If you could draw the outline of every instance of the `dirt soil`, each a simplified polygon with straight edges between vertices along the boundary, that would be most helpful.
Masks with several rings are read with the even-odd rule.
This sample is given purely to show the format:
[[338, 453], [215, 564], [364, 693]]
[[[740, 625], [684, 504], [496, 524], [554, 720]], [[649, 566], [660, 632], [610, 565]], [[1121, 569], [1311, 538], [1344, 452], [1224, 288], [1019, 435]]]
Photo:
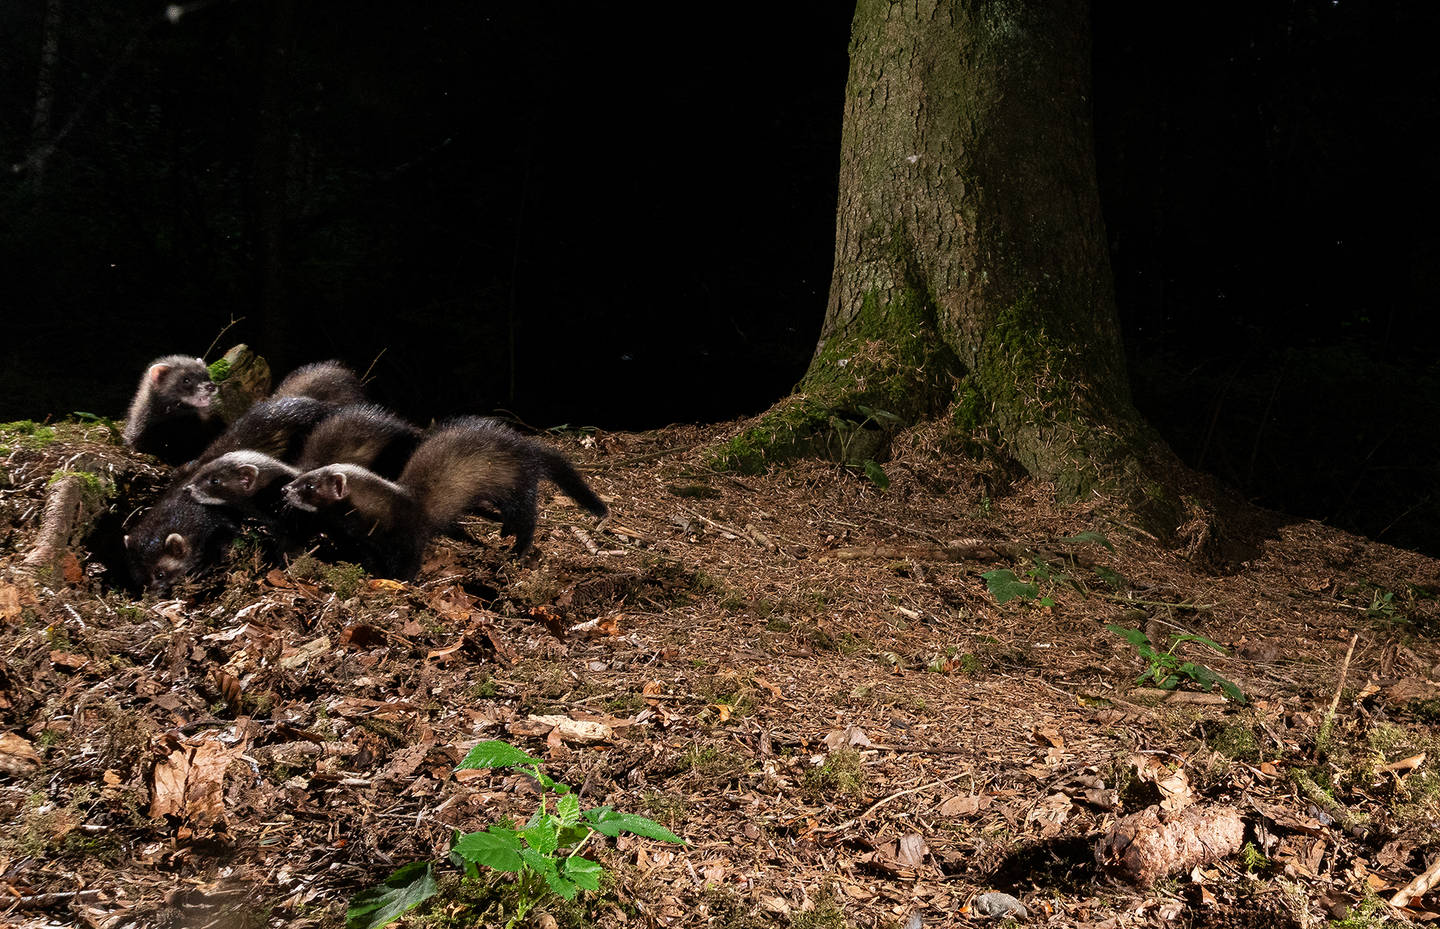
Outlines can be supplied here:
[[[515, 562], [491, 522], [476, 521], [470, 541], [437, 541], [416, 584], [401, 584], [309, 559], [267, 564], [256, 545], [240, 545], [222, 569], [159, 600], [125, 590], [116, 557], [121, 522], [163, 483], [164, 471], [116, 446], [103, 426], [61, 428], [60, 434], [0, 437], [0, 926], [341, 927], [348, 899], [410, 861], [435, 860], [442, 892], [406, 917], [405, 926], [503, 925], [506, 879], [460, 885], [445, 861], [453, 835], [534, 810], [533, 781], [509, 771], [453, 771], [475, 742], [501, 738], [545, 759], [548, 774], [581, 790], [582, 802], [652, 817], [690, 841], [686, 848], [628, 836], [586, 846], [612, 877], [572, 906], [551, 899], [524, 919], [525, 926], [913, 927], [985, 924], [977, 894], [1013, 894], [1029, 911], [1020, 924], [1064, 926], [1286, 926], [1416, 924], [1440, 918], [1440, 890], [1390, 905], [1439, 856], [1440, 562], [1310, 522], [1254, 510], [1184, 551], [1164, 548], [1104, 499], [1058, 508], [1047, 486], [1006, 478], [948, 453], [923, 429], [902, 437], [883, 491], [865, 475], [810, 461], [754, 478], [710, 471], [706, 450], [738, 429], [730, 426], [557, 438], [613, 509], [604, 527], [546, 485], [535, 552]], [[1244, 820], [1244, 847], [1137, 888], [1096, 864], [1095, 848], [1119, 818], [1155, 805], [1233, 810]], [[21, 564], [39, 536], [52, 474], [79, 466], [116, 480], [104, 514], [51, 572]], [[1243, 705], [1183, 674], [1172, 691], [1136, 683], [1148, 662], [1107, 623], [1145, 631], [1163, 653], [1179, 634], [1208, 637], [1227, 651], [1180, 640], [1173, 654], [1232, 681], [1250, 701]], [[1004, 569], [1031, 585], [1006, 602]]]

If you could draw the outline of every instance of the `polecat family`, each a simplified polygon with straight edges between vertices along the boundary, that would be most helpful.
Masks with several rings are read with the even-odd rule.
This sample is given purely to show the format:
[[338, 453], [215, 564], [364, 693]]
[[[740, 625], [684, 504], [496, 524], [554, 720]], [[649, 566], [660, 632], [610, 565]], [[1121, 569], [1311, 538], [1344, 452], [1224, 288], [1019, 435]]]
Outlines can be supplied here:
[[514, 553], [523, 554], [531, 547], [537, 515], [537, 483], [548, 478], [588, 511], [603, 517], [609, 510], [562, 454], [489, 418], [465, 417], [441, 426], [421, 442], [394, 483], [355, 464], [331, 464], [300, 474], [284, 487], [285, 498], [296, 509], [333, 512], [342, 502], [347, 508], [347, 530], [353, 537], [370, 539], [374, 553], [366, 566], [407, 580], [417, 574], [425, 545], [435, 535], [453, 524], [461, 514], [486, 505], [500, 514], [502, 534], [514, 536]]
[[338, 361], [330, 360], [303, 365], [288, 374], [273, 391], [270, 399], [298, 396], [306, 396], [339, 406], [362, 403], [365, 399], [363, 387], [358, 377], [346, 366]]
[[360, 465], [384, 476], [396, 477], [418, 443], [421, 433], [418, 428], [376, 405], [360, 404], [339, 409], [318, 423], [307, 437], [295, 467], [269, 454], [249, 448], [228, 452], [206, 462], [191, 475], [185, 489], [193, 500], [207, 505], [270, 509], [255, 500], [273, 486], [278, 500], [279, 487], [304, 471], [334, 463], [350, 463]]
[[143, 587], [163, 589], [179, 578], [212, 563], [239, 531], [238, 514], [194, 501], [185, 488], [206, 464], [231, 452], [251, 450], [274, 458], [296, 460], [310, 431], [334, 410], [334, 405], [305, 396], [293, 396], [256, 403], [191, 462], [176, 469], [171, 485], [124, 538], [134, 580]]
[[170, 464], [178, 464], [196, 456], [223, 431], [224, 425], [216, 410], [216, 388], [202, 359], [182, 355], [169, 355], [153, 361], [143, 374], [127, 414], [123, 437], [125, 444], [136, 451], [153, 455]]

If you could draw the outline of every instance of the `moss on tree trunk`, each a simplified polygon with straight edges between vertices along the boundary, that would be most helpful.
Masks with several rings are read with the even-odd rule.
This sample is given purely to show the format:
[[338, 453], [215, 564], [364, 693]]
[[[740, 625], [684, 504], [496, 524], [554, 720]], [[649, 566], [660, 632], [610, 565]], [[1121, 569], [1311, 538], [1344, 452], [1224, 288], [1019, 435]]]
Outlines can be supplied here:
[[1089, 7], [1085, 0], [923, 0], [896, 4], [885, 0], [859, 0], [854, 20], [842, 139], [835, 263], [824, 325], [810, 368], [795, 393], [721, 451], [721, 461], [748, 471], [802, 453], [854, 459], [844, 439], [862, 423], [883, 440], [896, 426], [948, 414], [957, 429], [989, 434], [1034, 477], [1054, 482], [1060, 497], [1073, 499], [1100, 488], [1151, 502], [1163, 495], [1150, 463], [1169, 454], [1131, 405], [1095, 172], [1090, 111]]

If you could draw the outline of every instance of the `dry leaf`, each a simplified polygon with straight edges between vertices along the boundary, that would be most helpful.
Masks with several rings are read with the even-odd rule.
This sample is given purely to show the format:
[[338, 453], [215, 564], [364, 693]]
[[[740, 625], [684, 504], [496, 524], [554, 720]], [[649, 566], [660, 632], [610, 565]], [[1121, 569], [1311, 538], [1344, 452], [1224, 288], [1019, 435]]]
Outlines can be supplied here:
[[[571, 742], [594, 742], [607, 740], [613, 737], [613, 731], [609, 726], [599, 722], [588, 720], [577, 720], [567, 716], [550, 715], [544, 716], [530, 715], [526, 721], [531, 728], [540, 730], [529, 734], [539, 734], [543, 732], [558, 733], [558, 738]], [[511, 726], [513, 732], [516, 726]]]
[[946, 799], [938, 806], [938, 811], [941, 815], [950, 816], [966, 816], [975, 814], [988, 804], [990, 798], [971, 794], [973, 795], [957, 795]]
[[213, 670], [213, 676], [217, 686], [231, 708], [238, 708], [241, 704], [242, 695], [243, 691], [240, 682], [232, 675], [218, 668]]
[[14, 585], [0, 585], [0, 619], [11, 620], [18, 617], [21, 613], [20, 598], [20, 589]]
[[777, 700], [783, 700], [784, 696], [779, 687], [758, 676], [752, 678], [755, 683], [769, 691]]
[[427, 654], [427, 659], [446, 658], [452, 655], [461, 649], [465, 643], [465, 637], [461, 636], [456, 642], [449, 646], [437, 649], [430, 650]]
[[12, 776], [24, 776], [32, 773], [39, 767], [41, 760], [29, 741], [18, 735], [7, 732], [0, 734], [0, 773]]
[[1056, 730], [1044, 728], [1035, 728], [1034, 733], [1036, 740], [1047, 744], [1057, 749], [1062, 749], [1066, 746], [1063, 736]]
[[1136, 767], [1137, 775], [1140, 780], [1153, 783], [1162, 795], [1161, 807], [1167, 810], [1180, 810], [1194, 802], [1193, 792], [1183, 767], [1176, 767], [1173, 771], [1153, 756], [1145, 755], [1133, 755], [1132, 760]]
[[325, 654], [332, 650], [332, 643], [328, 636], [322, 636], [302, 644], [297, 648], [291, 649], [287, 647], [280, 660], [280, 666], [288, 670], [299, 668], [318, 656]]
[[851, 725], [841, 730], [833, 730], [824, 737], [823, 741], [828, 751], [834, 751], [848, 747], [871, 747], [873, 744], [861, 727]]
[[901, 837], [898, 842], [895, 859], [902, 866], [913, 868], [918, 868], [923, 865], [925, 856], [928, 852], [928, 848], [921, 835], [912, 833]]
[[150, 815], [156, 818], [166, 815], [173, 815], [195, 825], [206, 825], [224, 820], [224, 774], [231, 761], [244, 751], [246, 743], [242, 741], [232, 746], [225, 745], [216, 733], [206, 733], [196, 739], [183, 742], [156, 765], [152, 777], [152, 799]]

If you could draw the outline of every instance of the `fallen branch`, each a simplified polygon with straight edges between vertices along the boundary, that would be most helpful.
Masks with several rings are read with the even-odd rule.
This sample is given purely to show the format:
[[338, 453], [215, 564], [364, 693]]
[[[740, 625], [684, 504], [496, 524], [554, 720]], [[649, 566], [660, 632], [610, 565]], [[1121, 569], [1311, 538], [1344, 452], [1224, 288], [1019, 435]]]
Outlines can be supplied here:
[[1437, 856], [1424, 872], [1399, 891], [1391, 898], [1390, 903], [1397, 908], [1407, 906], [1412, 900], [1422, 896], [1440, 882], [1440, 856]]
[[60, 478], [50, 487], [40, 532], [34, 546], [23, 562], [24, 567], [32, 571], [53, 573], [57, 571], [61, 559], [68, 550], [71, 537], [81, 516], [83, 505], [81, 478], [73, 474]]
[[964, 777], [974, 777], [972, 772], [966, 771], [951, 776], [896, 792], [878, 801], [857, 816], [839, 825], [819, 831], [829, 834], [840, 832], [860, 822], [872, 814], [881, 807], [903, 796], [944, 785]]

